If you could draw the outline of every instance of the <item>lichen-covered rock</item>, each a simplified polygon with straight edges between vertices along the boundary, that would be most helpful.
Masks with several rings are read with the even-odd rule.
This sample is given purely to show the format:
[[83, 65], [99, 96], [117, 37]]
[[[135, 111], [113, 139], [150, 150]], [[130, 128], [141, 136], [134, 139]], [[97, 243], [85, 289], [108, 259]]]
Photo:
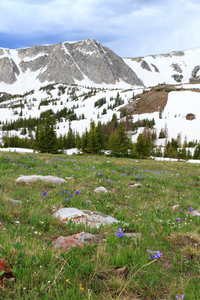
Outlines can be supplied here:
[[64, 222], [68, 222], [71, 220], [78, 224], [83, 224], [90, 227], [97, 228], [102, 225], [106, 225], [114, 223], [119, 223], [120, 221], [112, 217], [96, 211], [82, 210], [81, 210], [74, 208], [63, 208], [54, 213], [54, 216], [57, 217]]
[[62, 249], [66, 251], [70, 250], [71, 248], [80, 247], [82, 248], [83, 247], [86, 245], [95, 244], [97, 244], [101, 242], [101, 239], [92, 234], [83, 232], [70, 236], [66, 237], [61, 236], [52, 243], [52, 247], [54, 250], [58, 249]]
[[35, 175], [31, 175], [29, 176], [21, 176], [15, 180], [17, 181], [15, 182], [27, 182], [25, 183], [34, 182], [40, 180], [46, 182], [58, 184], [56, 183], [66, 183], [67, 181], [61, 178], [55, 176], [47, 175], [49, 176]]

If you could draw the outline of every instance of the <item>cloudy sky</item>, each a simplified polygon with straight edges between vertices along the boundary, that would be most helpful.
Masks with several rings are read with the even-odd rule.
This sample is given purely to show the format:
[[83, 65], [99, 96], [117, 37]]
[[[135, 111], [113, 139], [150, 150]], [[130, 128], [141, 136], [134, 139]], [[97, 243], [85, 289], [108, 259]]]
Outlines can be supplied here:
[[13, 49], [35, 45], [46, 44], [53, 44], [68, 41], [75, 41], [90, 38], [97, 40], [102, 44], [108, 47], [122, 57], [134, 57], [165, 53], [177, 50], [183, 50], [200, 47], [200, 0], [0, 0], [0, 47], [9, 48]]

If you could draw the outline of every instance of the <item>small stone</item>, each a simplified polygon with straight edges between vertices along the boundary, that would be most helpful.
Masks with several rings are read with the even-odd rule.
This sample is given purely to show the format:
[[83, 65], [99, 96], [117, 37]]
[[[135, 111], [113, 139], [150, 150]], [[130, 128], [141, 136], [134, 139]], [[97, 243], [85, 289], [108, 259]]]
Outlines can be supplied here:
[[188, 212], [186, 213], [192, 216], [196, 216], [200, 217], [200, 210], [193, 210], [192, 212]]
[[130, 187], [137, 188], [135, 187], [139, 188], [143, 186], [139, 183], [135, 183], [137, 184], [129, 185], [129, 187]]
[[10, 201], [14, 204], [22, 204], [22, 201], [18, 200], [10, 199]]
[[94, 191], [94, 193], [103, 193], [101, 192], [107, 193], [108, 192], [106, 188], [101, 186], [101, 187], [96, 188]]
[[172, 208], [173, 211], [179, 211], [180, 209], [180, 205], [173, 205]]

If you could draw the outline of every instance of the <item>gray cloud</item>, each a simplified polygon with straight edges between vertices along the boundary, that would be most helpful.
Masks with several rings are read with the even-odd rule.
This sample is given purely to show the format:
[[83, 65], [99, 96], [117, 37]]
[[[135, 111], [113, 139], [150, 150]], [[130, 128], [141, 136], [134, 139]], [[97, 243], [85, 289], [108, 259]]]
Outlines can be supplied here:
[[[34, 0], [30, 1], [24, 0], [9, 0], [0, 2], [0, 32], [1, 42], [0, 46], [13, 48], [27, 46], [35, 44], [63, 42], [69, 40], [79, 40], [89, 38], [94, 38], [114, 51], [121, 56], [142, 56], [150, 54], [154, 54], [163, 53], [175, 50], [182, 50], [199, 46], [200, 34], [199, 25], [200, 5], [199, 0], [167, 0], [114, 0]], [[10, 46], [13, 40], [13, 47]]]

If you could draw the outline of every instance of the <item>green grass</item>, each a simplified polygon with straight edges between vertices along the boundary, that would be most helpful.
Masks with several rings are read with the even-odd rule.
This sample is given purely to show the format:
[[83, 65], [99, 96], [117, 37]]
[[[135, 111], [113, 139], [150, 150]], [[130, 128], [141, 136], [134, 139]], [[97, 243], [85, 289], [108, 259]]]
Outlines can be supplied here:
[[[114, 158], [99, 156], [74, 156], [38, 154], [28, 155], [1, 152], [0, 157], [0, 251], [1, 257], [10, 263], [14, 280], [4, 280], [0, 275], [0, 295], [6, 299], [139, 299], [177, 299], [174, 297], [184, 295], [186, 300], [198, 300], [200, 293], [200, 218], [186, 214], [191, 208], [200, 209], [200, 166], [183, 162], [161, 162], [149, 160], [141, 160]], [[98, 229], [77, 225], [72, 222], [65, 224], [52, 216], [55, 211], [64, 207], [74, 207], [80, 209], [96, 210], [103, 213], [108, 214], [121, 221], [120, 225], [102, 226]], [[68, 236], [82, 231], [86, 231], [96, 235], [104, 240], [101, 244], [78, 248], [65, 252], [52, 250], [51, 243], [60, 236]], [[58, 184], [44, 183], [39, 181], [31, 184], [18, 183], [14, 180], [21, 175], [47, 175], [49, 174], [63, 178], [72, 177], [64, 184]], [[120, 226], [125, 233], [132, 232], [138, 232], [142, 234], [137, 240], [125, 237], [119, 238], [114, 234]], [[162, 256], [158, 259], [150, 259], [146, 249], [162, 252]], [[105, 186], [109, 192], [105, 194], [95, 194], [94, 189], [99, 186]], [[116, 274], [115, 268], [127, 266], [126, 272], [120, 275]], [[171, 206], [179, 204], [182, 211], [172, 211]], [[22, 200], [22, 204], [13, 204], [9, 199]], [[130, 187], [136, 183], [141, 183], [141, 188]], [[47, 192], [47, 196], [42, 196], [43, 192]], [[181, 218], [180, 224], [175, 220]], [[80, 194], [75, 194], [78, 189]], [[69, 197], [70, 192], [74, 197]]]

